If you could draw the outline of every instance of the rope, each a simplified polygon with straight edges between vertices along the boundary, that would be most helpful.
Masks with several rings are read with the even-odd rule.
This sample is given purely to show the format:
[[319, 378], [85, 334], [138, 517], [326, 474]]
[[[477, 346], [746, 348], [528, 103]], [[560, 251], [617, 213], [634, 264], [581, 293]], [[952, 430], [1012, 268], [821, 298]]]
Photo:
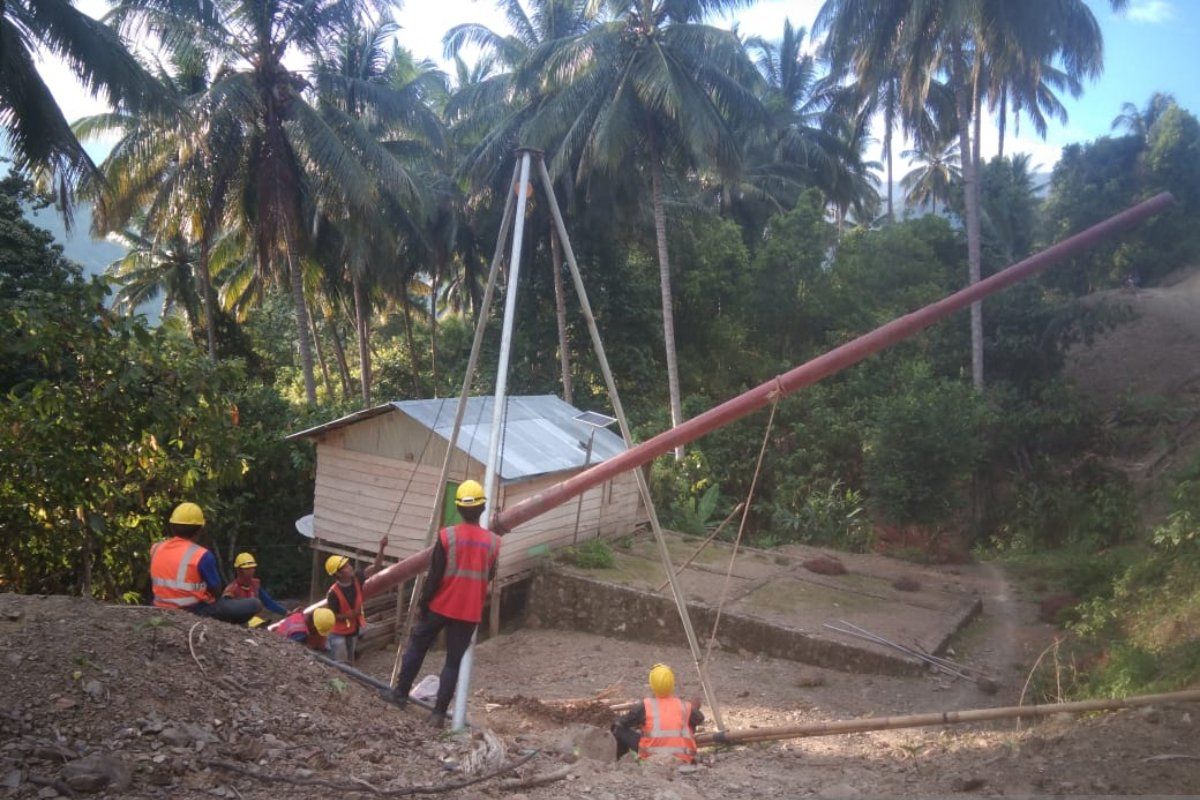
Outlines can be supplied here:
[[703, 663], [708, 664], [716, 638], [723, 610], [727, 597], [735, 562], [748, 518], [776, 414], [779, 398], [777, 394], [772, 402], [770, 414], [764, 435], [751, 485], [747, 497], [743, 504], [743, 512], [731, 554], [709, 641], [707, 645]]

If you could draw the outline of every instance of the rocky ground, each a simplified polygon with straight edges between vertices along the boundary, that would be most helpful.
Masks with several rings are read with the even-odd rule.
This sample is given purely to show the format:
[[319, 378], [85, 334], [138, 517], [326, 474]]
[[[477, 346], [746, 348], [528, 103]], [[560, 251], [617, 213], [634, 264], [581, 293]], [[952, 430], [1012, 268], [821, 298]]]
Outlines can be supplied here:
[[[1168, 706], [1084, 718], [1060, 717], [1018, 727], [1013, 723], [892, 731], [728, 748], [706, 754], [701, 765], [689, 771], [610, 760], [602, 710], [548, 716], [531, 700], [512, 702], [517, 695], [548, 700], [598, 694], [638, 698], [649, 666], [658, 660], [675, 664], [685, 693], [696, 693], [686, 650], [549, 629], [523, 630], [483, 643], [478, 650], [471, 719], [485, 731], [466, 738], [438, 734], [427, 727], [424, 711], [396, 709], [291, 644], [251, 631], [150, 609], [112, 607], [72, 598], [0, 595], [0, 791], [19, 798], [67, 796], [269, 798], [317, 791], [349, 797], [392, 796], [443, 791], [456, 797], [637, 799], [658, 800], [728, 797], [1128, 794], [1189, 794], [1200, 788], [1200, 707]], [[993, 571], [977, 567], [986, 614], [955, 641], [955, 657], [993, 673], [1001, 686], [995, 695], [964, 681], [935, 676], [905, 678], [857, 675], [729, 652], [714, 653], [710, 674], [729, 729], [1010, 704], [1016, 701], [1030, 664], [1054, 632], [1035, 621], [1035, 609]], [[379, 651], [361, 667], [386, 678], [393, 654]], [[556, 778], [551, 784], [529, 785], [538, 777]], [[440, 667], [440, 655], [432, 655], [429, 670]]]

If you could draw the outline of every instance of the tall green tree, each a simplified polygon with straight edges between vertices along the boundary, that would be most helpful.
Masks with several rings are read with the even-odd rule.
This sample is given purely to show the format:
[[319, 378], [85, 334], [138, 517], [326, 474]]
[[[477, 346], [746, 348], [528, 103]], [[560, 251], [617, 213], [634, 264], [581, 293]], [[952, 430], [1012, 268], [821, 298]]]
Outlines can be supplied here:
[[[962, 161], [970, 284], [979, 281], [981, 274], [980, 197], [978, 184], [980, 112], [990, 84], [985, 79], [988, 68], [1022, 80], [1022, 87], [1042, 74], [1027, 65], [1060, 64], [1065, 73], [1076, 78], [1096, 76], [1102, 67], [1102, 39], [1098, 23], [1083, 0], [1017, 3], [997, 0], [826, 0], [817, 18], [817, 28], [827, 32], [830, 57], [843, 67], [865, 58], [885, 62], [890, 59], [900, 66], [900, 86], [907, 108], [917, 108], [928, 95], [933, 77], [942, 74], [954, 96]], [[971, 309], [972, 377], [977, 390], [984, 385], [982, 306], [976, 302]], [[1111, 0], [1114, 7], [1124, 6], [1124, 0]], [[1022, 64], [1020, 72], [1012, 65]]]
[[948, 209], [954, 188], [961, 183], [962, 177], [959, 143], [955, 138], [939, 137], [926, 140], [917, 147], [903, 152], [902, 157], [910, 160], [912, 168], [902, 179], [901, 184], [905, 192], [907, 205], [911, 207], [929, 206], [936, 213], [940, 202], [943, 209]]
[[735, 171], [740, 154], [736, 138], [739, 124], [763, 117], [763, 109], [752, 88], [759, 76], [734, 34], [702, 23], [707, 14], [740, 5], [729, 0], [608, 0], [602, 20], [555, 51], [546, 62], [546, 79], [555, 91], [540, 107], [529, 128], [533, 143], [553, 147], [552, 170], [556, 175], [572, 171], [578, 184], [594, 174], [625, 177], [648, 172], [658, 264], [671, 425], [681, 424], [683, 417], [676, 350], [671, 271], [667, 233], [667, 173], [713, 164], [718, 170]]
[[[368, 9], [363, 0], [218, 0], [198, 5], [184, 0], [121, 0], [113, 15], [129, 34], [150, 34], [167, 44], [197, 38], [216, 63], [211, 83], [194, 102], [207, 123], [204, 150], [215, 164], [233, 165], [227, 211], [250, 231], [259, 271], [290, 286], [306, 396], [309, 404], [316, 404], [314, 362], [303, 266], [311, 235], [311, 208], [342, 207], [364, 215], [378, 214], [381, 186], [401, 197], [415, 197], [416, 189], [408, 172], [375, 138], [362, 121], [331, 105], [317, 105], [305, 74], [290, 67], [291, 53], [299, 54], [312, 66], [337, 35], [358, 23]], [[373, 106], [376, 98], [364, 95], [363, 102]]]

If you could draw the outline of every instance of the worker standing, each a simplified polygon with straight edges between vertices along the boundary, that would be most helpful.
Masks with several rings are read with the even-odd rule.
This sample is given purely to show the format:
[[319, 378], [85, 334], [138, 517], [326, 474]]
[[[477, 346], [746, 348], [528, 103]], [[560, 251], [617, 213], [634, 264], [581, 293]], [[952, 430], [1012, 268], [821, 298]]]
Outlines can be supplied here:
[[261, 603], [264, 609], [286, 618], [288, 611], [270, 596], [255, 573], [257, 566], [256, 560], [253, 555], [246, 551], [237, 555], [234, 562], [235, 578], [225, 588], [222, 596], [236, 599], [257, 598]]
[[175, 508], [167, 524], [169, 538], [154, 543], [150, 550], [150, 570], [154, 605], [163, 608], [185, 609], [199, 615], [243, 625], [261, 609], [261, 602], [256, 598], [241, 598], [217, 597], [217, 592], [223, 584], [214, 555], [196, 541], [205, 527], [205, 519], [200, 506], [190, 502], [183, 502]]
[[456, 506], [463, 523], [440, 529], [420, 602], [421, 615], [403, 657], [395, 693], [396, 698], [404, 703], [428, 651], [441, 631], [446, 631], [446, 658], [439, 680], [439, 687], [430, 723], [437, 727], [444, 727], [448, 708], [457, 683], [460, 664], [481, 619], [490, 581], [494, 578], [500, 545], [500, 538], [478, 524], [486, 505], [482, 486], [473, 479], [460, 484], [456, 492]]
[[363, 583], [382, 567], [384, 550], [388, 543], [386, 534], [380, 539], [376, 556], [372, 565], [364, 570], [355, 571], [348, 557], [340, 555], [331, 555], [326, 559], [325, 568], [328, 574], [336, 580], [326, 594], [327, 607], [335, 613], [336, 621], [329, 636], [329, 644], [333, 659], [350, 665], [354, 662], [357, 637], [365, 626]]
[[295, 642], [302, 643], [314, 651], [325, 651], [328, 647], [326, 638], [336, 623], [336, 615], [328, 608], [322, 607], [306, 613], [302, 609], [286, 616], [272, 631], [277, 634]]
[[649, 683], [654, 697], [645, 698], [641, 706], [630, 711], [613, 726], [612, 732], [618, 743], [617, 758], [634, 749], [640, 759], [671, 759], [684, 764], [693, 764], [696, 755], [695, 728], [704, 721], [704, 715], [699, 709], [699, 701], [684, 701], [674, 695], [675, 677], [671, 668], [661, 663], [653, 666], [649, 674]]

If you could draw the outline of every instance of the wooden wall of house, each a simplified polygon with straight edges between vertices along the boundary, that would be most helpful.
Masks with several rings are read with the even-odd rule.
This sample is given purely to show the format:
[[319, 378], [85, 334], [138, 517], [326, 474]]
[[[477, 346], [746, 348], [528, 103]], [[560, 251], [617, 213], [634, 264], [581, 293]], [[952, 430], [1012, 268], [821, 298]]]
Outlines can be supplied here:
[[[401, 413], [389, 413], [327, 433], [318, 440], [314, 516], [314, 536], [334, 549], [339, 545], [373, 554], [380, 537], [387, 532], [390, 542], [385, 554], [390, 562], [406, 557], [422, 549], [433, 504], [434, 492], [445, 451], [445, 441]], [[498, 575], [503, 581], [527, 571], [544, 556], [529, 551], [544, 545], [553, 550], [598, 536], [611, 537], [624, 535], [645, 519], [632, 472], [618, 477], [522, 525], [505, 537]], [[508, 507], [576, 473], [562, 472], [505, 485], [503, 505]], [[455, 454], [450, 480], [483, 479], [483, 466], [465, 454]], [[578, 535], [574, 528], [579, 514]]]
[[390, 542], [385, 554], [390, 560], [399, 560], [422, 549], [433, 507], [435, 485], [440, 474], [440, 468], [361, 451], [344, 446], [344, 431], [332, 431], [318, 442], [314, 505], [314, 534], [317, 539], [374, 553], [381, 536], [387, 533]]

